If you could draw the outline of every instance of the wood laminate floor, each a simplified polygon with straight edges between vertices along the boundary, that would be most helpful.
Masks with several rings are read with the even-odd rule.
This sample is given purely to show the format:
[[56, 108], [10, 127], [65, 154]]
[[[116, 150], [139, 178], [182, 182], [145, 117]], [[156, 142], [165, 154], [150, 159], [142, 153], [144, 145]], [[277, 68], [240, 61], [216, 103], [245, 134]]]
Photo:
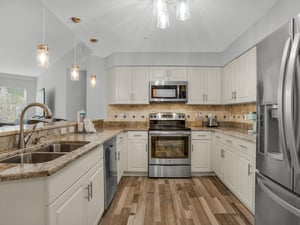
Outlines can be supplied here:
[[208, 177], [194, 177], [190, 179], [151, 179], [147, 177], [123, 177], [119, 185], [119, 189], [110, 207], [98, 225], [254, 225], [254, 217], [226, 187], [216, 177], [210, 176]]

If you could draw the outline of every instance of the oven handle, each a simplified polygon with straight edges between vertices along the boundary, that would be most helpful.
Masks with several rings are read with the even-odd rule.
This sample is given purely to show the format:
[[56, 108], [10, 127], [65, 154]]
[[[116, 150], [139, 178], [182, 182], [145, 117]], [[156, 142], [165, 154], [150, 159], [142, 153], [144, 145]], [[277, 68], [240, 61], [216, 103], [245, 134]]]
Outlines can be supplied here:
[[154, 136], [153, 135], [165, 136], [169, 135], [167, 136], [174, 136], [183, 135], [187, 136], [192, 134], [191, 133], [190, 131], [149, 131], [149, 135], [152, 136], [150, 135]]

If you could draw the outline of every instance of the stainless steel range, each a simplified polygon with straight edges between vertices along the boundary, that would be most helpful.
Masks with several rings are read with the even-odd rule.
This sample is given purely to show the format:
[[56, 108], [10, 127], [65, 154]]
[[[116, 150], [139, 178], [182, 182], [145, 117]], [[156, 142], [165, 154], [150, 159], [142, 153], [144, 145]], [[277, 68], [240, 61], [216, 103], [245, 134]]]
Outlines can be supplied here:
[[186, 127], [186, 119], [185, 114], [179, 113], [175, 113], [165, 112], [163, 113], [153, 113], [149, 115], [150, 120], [149, 137], [149, 159], [148, 161], [149, 165], [148, 172], [149, 177], [191, 177], [191, 129]]

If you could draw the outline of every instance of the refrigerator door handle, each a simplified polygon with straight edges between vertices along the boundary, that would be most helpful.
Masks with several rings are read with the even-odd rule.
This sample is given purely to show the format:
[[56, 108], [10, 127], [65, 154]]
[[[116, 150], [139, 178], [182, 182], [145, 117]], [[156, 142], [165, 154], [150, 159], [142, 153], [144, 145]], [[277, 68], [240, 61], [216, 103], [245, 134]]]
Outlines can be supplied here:
[[293, 98], [294, 91], [295, 79], [294, 79], [299, 51], [300, 45], [300, 33], [295, 34], [295, 35], [292, 47], [288, 64], [286, 77], [285, 88], [283, 107], [284, 113], [284, 124], [286, 135], [287, 145], [289, 149], [291, 156], [291, 162], [294, 167], [295, 173], [300, 174], [300, 165], [299, 158], [296, 145], [296, 136], [294, 126], [294, 96]]
[[284, 99], [283, 95], [284, 91], [285, 78], [287, 67], [288, 62], [288, 58], [290, 54], [291, 46], [291, 38], [288, 38], [286, 41], [281, 61], [280, 70], [279, 80], [278, 91], [278, 126], [280, 138], [280, 143], [283, 155], [289, 162], [290, 164], [290, 157], [288, 157], [286, 139], [284, 128], [284, 122], [283, 115], [284, 117], [283, 109]]
[[[262, 190], [272, 199], [281, 206], [287, 210], [295, 215], [295, 216], [300, 217], [300, 209], [296, 207], [287, 201], [277, 194], [278, 193], [279, 193], [284, 197], [291, 199], [291, 201], [296, 198], [294, 196], [284, 189], [277, 185], [276, 186], [259, 175], [257, 173], [257, 182]], [[273, 188], [276, 192], [275, 194], [272, 190]]]

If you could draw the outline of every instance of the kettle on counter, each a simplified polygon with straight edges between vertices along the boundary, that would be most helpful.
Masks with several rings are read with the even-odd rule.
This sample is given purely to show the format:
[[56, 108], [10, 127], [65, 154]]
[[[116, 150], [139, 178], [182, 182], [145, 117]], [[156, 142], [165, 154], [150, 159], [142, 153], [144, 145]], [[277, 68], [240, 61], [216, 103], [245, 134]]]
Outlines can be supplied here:
[[218, 125], [217, 121], [217, 117], [211, 114], [210, 113], [207, 117], [207, 119], [206, 123], [205, 123], [207, 127], [217, 127]]

